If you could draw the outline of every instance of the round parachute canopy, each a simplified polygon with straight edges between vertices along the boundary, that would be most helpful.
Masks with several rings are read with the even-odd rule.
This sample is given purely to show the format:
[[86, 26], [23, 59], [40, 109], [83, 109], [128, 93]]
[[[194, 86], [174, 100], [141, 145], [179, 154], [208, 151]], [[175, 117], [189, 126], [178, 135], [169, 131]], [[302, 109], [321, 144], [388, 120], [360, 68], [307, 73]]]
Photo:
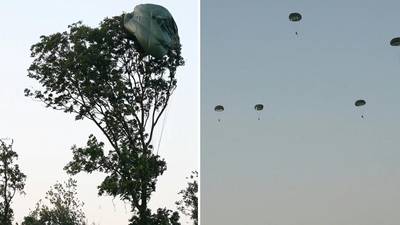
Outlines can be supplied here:
[[400, 46], [400, 37], [395, 37], [397, 38], [393, 38], [390, 42], [390, 45], [393, 46]]
[[168, 10], [160, 5], [150, 4], [140, 4], [135, 7], [133, 12], [125, 14], [123, 20], [123, 25], [130, 38], [137, 41], [142, 52], [147, 55], [151, 55], [156, 58], [160, 58], [167, 54], [168, 50], [177, 49], [180, 45], [178, 29], [172, 16]]
[[256, 104], [254, 107], [256, 111], [260, 111], [263, 110], [264, 106], [261, 104]]
[[302, 18], [301, 14], [297, 12], [293, 12], [295, 13], [290, 13], [289, 18], [289, 20], [293, 22], [297, 22], [301, 20]]
[[359, 100], [358, 100], [354, 103], [356, 107], [358, 107], [362, 106], [366, 104], [366, 101], [361, 99]]
[[224, 107], [222, 105], [219, 105], [215, 106], [214, 110], [217, 112], [223, 112], [224, 111]]

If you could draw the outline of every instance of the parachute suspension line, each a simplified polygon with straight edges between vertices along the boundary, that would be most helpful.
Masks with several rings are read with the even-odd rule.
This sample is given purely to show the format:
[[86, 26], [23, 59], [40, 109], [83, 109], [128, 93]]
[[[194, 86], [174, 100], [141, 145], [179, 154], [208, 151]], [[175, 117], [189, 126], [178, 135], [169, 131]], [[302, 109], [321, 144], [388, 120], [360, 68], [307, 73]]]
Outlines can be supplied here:
[[293, 26], [295, 30], [295, 34], [297, 38], [299, 37], [299, 33], [298, 31], [300, 26], [298, 25], [302, 18], [302, 15], [301, 14], [297, 12], [294, 12], [289, 14], [289, 20], [294, 24]]
[[291, 24], [291, 32], [294, 32], [295, 36], [295, 38], [296, 38], [300, 37], [298, 36], [298, 32], [296, 24]]
[[167, 117], [169, 109], [170, 108], [166, 108], [166, 109], [163, 120], [162, 125], [161, 131], [158, 142], [157, 147], [157, 155], [159, 154], [160, 146], [162, 139], [163, 134], [166, 122]]
[[[222, 105], [218, 105], [214, 107], [214, 111], [218, 113], [216, 114], [221, 113], [224, 111], [224, 107]], [[218, 116], [218, 122], [221, 122], [221, 118], [222, 117]]]
[[362, 109], [360, 109], [361, 114], [361, 118], [364, 119], [366, 118], [366, 111], [363, 107]]
[[112, 201], [112, 205], [113, 205], [114, 212], [116, 212], [116, 207], [114, 202], [114, 198], [110, 201]]
[[299, 38], [299, 30], [298, 32], [299, 28], [298, 23], [297, 22], [293, 22], [292, 27], [294, 31], [296, 39], [297, 38]]
[[257, 110], [255, 111], [257, 118], [257, 120], [260, 120], [260, 114]]
[[256, 104], [254, 107], [255, 110], [258, 118], [259, 121], [261, 116], [261, 112], [264, 108], [264, 105], [262, 104]]

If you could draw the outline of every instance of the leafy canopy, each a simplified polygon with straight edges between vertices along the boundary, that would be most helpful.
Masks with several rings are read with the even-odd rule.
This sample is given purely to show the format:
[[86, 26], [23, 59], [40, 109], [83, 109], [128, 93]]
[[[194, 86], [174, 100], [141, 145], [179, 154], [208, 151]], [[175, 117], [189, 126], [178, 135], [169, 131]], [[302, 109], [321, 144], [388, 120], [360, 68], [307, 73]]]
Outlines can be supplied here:
[[182, 196], [182, 199], [176, 202], [179, 211], [188, 216], [193, 220], [194, 225], [198, 225], [198, 176], [198, 172], [194, 170], [190, 176], [191, 177], [187, 177], [188, 183], [186, 188], [182, 190], [178, 193]]
[[49, 205], [45, 205], [41, 200], [36, 204], [36, 208], [32, 211], [31, 211], [29, 215], [24, 218], [22, 225], [86, 225], [85, 216], [82, 208], [84, 204], [76, 198], [77, 192], [77, 185], [76, 181], [71, 178], [66, 182], [62, 183], [58, 182], [46, 193], [45, 199], [48, 201]]
[[26, 175], [19, 170], [19, 165], [14, 162], [18, 157], [18, 154], [12, 149], [13, 143], [8, 144], [4, 141], [0, 139], [0, 224], [5, 225], [11, 225], [12, 223], [14, 213], [11, 207], [12, 200], [16, 193], [24, 194], [23, 190], [25, 186]]

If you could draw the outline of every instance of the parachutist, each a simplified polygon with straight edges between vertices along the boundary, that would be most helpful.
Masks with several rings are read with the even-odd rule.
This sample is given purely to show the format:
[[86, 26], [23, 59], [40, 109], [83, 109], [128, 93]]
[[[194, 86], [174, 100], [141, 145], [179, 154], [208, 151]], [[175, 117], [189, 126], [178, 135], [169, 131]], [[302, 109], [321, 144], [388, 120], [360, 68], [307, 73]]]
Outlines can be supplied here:
[[[292, 22], [297, 23], [301, 21], [302, 17], [302, 15], [301, 14], [297, 12], [292, 12], [294, 13], [290, 13], [289, 16], [289, 20]], [[296, 31], [295, 33], [298, 38], [298, 32]]]
[[[366, 101], [362, 99], [360, 99], [358, 100], [353, 104], [357, 107], [364, 107], [366, 105]], [[365, 112], [361, 112], [362, 114], [361, 113], [361, 118], [365, 118], [364, 117], [363, 113]]]
[[[224, 111], [224, 107], [222, 105], [218, 105], [214, 107], [214, 111], [220, 113], [222, 113]], [[218, 118], [218, 122], [222, 121], [220, 120], [222, 119]]]
[[301, 14], [297, 12], [293, 12], [295, 13], [290, 13], [289, 16], [289, 20], [293, 22], [299, 22], [302, 18]]
[[254, 108], [258, 115], [258, 120], [260, 120], [260, 112], [263, 110], [264, 106], [263, 104], [256, 104], [254, 107]]

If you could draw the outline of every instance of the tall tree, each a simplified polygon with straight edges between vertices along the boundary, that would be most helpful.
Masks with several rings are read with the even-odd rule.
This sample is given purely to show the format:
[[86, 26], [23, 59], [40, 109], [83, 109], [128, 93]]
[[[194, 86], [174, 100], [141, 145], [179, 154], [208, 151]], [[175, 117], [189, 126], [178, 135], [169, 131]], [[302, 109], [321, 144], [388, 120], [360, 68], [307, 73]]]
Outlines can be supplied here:
[[83, 212], [82, 208], [84, 204], [76, 198], [77, 192], [77, 187], [76, 180], [71, 178], [66, 182], [62, 183], [58, 182], [46, 193], [45, 199], [48, 201], [49, 205], [46, 205], [41, 201], [38, 202], [35, 209], [29, 213], [29, 215], [24, 218], [22, 225], [86, 225], [84, 212]]
[[194, 170], [190, 176], [186, 178], [188, 181], [187, 187], [179, 192], [178, 194], [182, 195], [182, 199], [176, 202], [179, 211], [188, 216], [193, 220], [194, 225], [198, 225], [198, 172]]
[[23, 190], [25, 185], [26, 175], [21, 172], [18, 165], [14, 162], [18, 158], [18, 154], [12, 149], [13, 141], [9, 144], [4, 141], [0, 139], [0, 196], [1, 200], [0, 205], [0, 225], [11, 225], [13, 218], [13, 210], [11, 206], [12, 201], [16, 193], [24, 194]]
[[134, 214], [131, 220], [131, 224], [149, 225], [152, 215], [148, 205], [151, 194], [155, 191], [157, 179], [166, 169], [166, 162], [154, 153], [152, 142], [155, 129], [168, 104], [170, 97], [175, 89], [177, 82], [175, 76], [177, 67], [184, 65], [180, 47], [171, 51], [161, 59], [145, 56], [135, 48], [133, 41], [126, 38], [127, 36], [121, 26], [121, 15], [101, 21], [100, 27], [94, 28], [86, 26], [79, 22], [71, 25], [67, 31], [46, 36], [41, 36], [41, 41], [31, 47], [31, 56], [35, 59], [28, 70], [28, 77], [35, 79], [43, 86], [41, 90], [25, 90], [26, 96], [31, 96], [44, 102], [46, 106], [69, 113], [74, 113], [77, 121], [84, 118], [91, 120], [102, 132], [113, 148], [105, 151], [103, 142], [97, 140], [94, 135], [90, 135], [85, 147], [72, 146], [73, 159], [65, 168], [68, 173], [75, 174], [82, 172], [92, 173], [94, 171], [104, 172], [107, 176], [99, 186], [99, 195], [107, 194], [131, 202], [131, 210]]

